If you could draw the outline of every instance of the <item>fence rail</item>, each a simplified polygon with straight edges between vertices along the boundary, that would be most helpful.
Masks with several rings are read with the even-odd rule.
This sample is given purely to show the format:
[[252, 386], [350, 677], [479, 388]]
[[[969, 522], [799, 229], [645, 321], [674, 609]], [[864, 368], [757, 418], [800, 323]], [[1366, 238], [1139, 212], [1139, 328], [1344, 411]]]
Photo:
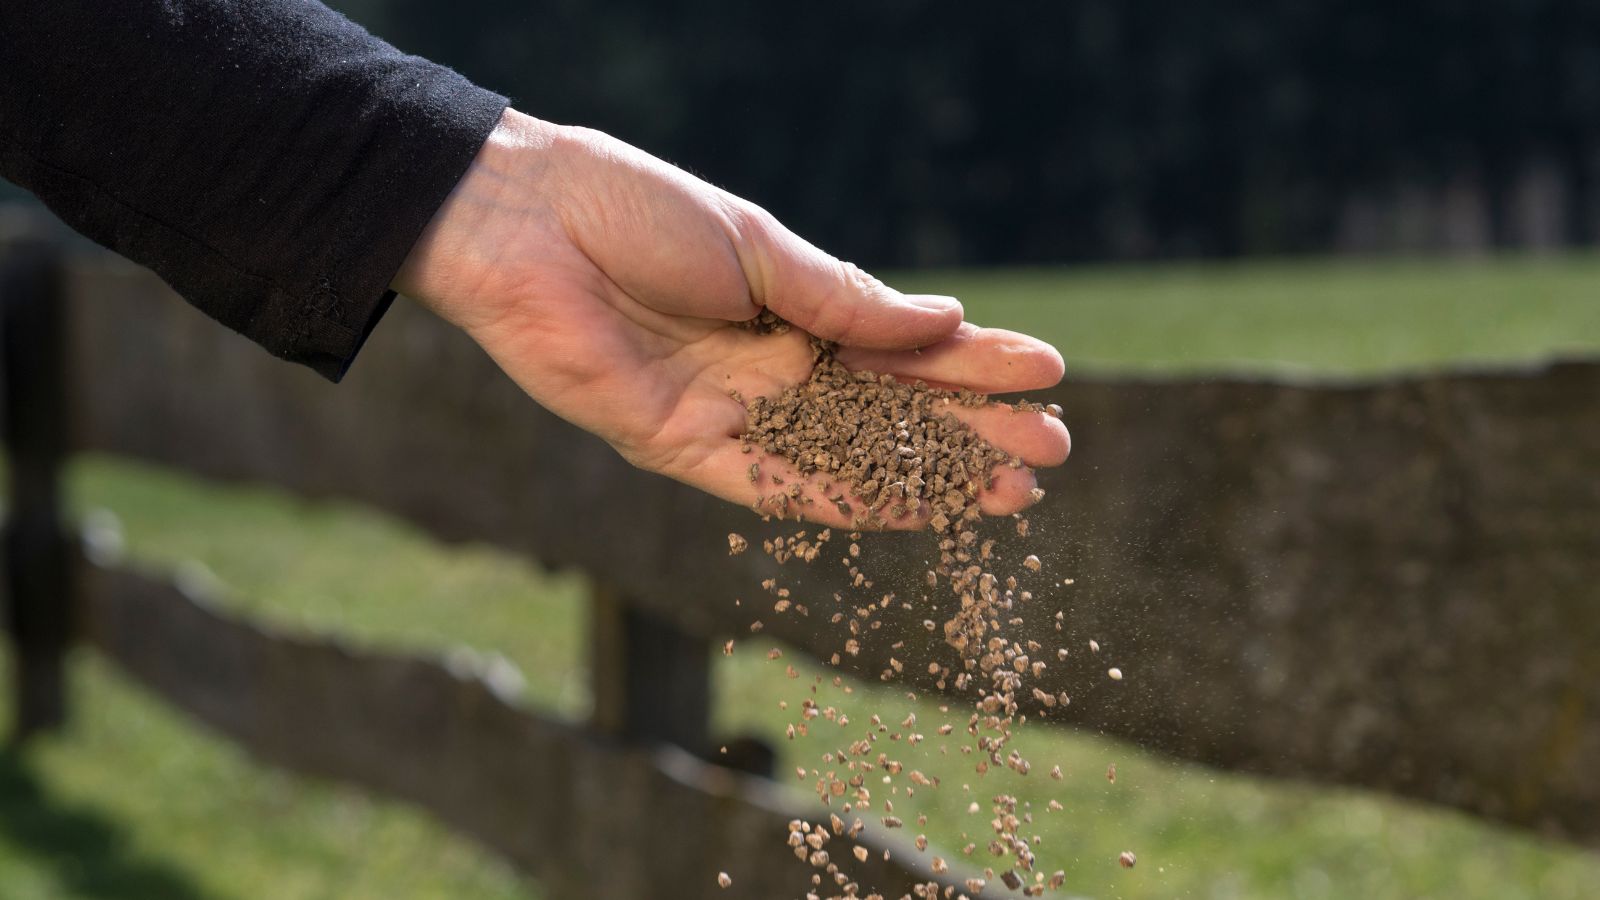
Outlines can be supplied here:
[[[1440, 803], [1597, 847], [1600, 840], [1600, 679], [1600, 364], [1573, 361], [1517, 371], [1425, 374], [1331, 385], [1232, 380], [1078, 380], [1035, 399], [1061, 403], [1077, 438], [1073, 461], [1041, 479], [1051, 498], [1033, 514], [1033, 537], [1002, 539], [1001, 554], [1039, 553], [1055, 588], [1036, 590], [1035, 608], [1065, 611], [1072, 647], [1098, 639], [1101, 655], [1078, 652], [1047, 687], [1068, 692], [1074, 703], [1050, 720], [1126, 738], [1169, 754], [1226, 768], [1361, 786]], [[814, 599], [847, 588], [837, 566], [778, 567], [760, 554], [724, 555], [730, 530], [758, 539], [784, 527], [625, 465], [608, 447], [534, 406], [465, 338], [405, 303], [391, 311], [346, 382], [336, 388], [272, 359], [201, 318], [147, 274], [102, 254], [79, 254], [63, 271], [74, 448], [139, 457], [213, 477], [267, 482], [305, 495], [349, 497], [401, 515], [445, 539], [482, 541], [598, 576], [608, 592], [597, 607], [597, 728], [614, 739], [704, 743], [705, 658], [713, 640], [747, 633], [762, 578], [776, 577]], [[930, 549], [923, 535], [885, 535], [866, 545], [879, 588], [912, 596]], [[765, 614], [765, 633], [827, 661], [840, 647], [824, 616]], [[932, 660], [944, 653], [912, 613], [884, 629], [909, 643], [901, 657]], [[888, 661], [888, 639], [841, 659], [844, 672], [875, 679]], [[624, 665], [650, 646], [673, 678], [633, 678]], [[667, 724], [643, 720], [638, 710], [665, 707], [690, 714]], [[528, 808], [529, 821], [505, 828], [539, 829], [557, 811]], [[1032, 616], [1044, 644], [1060, 640], [1041, 615]], [[169, 696], [182, 689], [175, 669], [157, 687]], [[1113, 663], [1128, 673], [1121, 683], [1103, 677]], [[262, 752], [296, 766], [292, 753]]]
[[[300, 772], [345, 780], [414, 802], [539, 877], [552, 897], [677, 898], [714, 895], [732, 900], [765, 900], [793, 895], [810, 870], [781, 841], [790, 818], [815, 818], [817, 810], [768, 780], [712, 765], [671, 744], [640, 746], [517, 709], [482, 679], [453, 672], [431, 660], [359, 650], [327, 640], [298, 638], [225, 615], [162, 579], [119, 567], [95, 568], [87, 572], [86, 636], [93, 646], [162, 697], [264, 759]], [[924, 868], [914, 847], [879, 833], [862, 836], [872, 853], [850, 871], [864, 883], [897, 897], [917, 883], [946, 883]], [[720, 892], [713, 881], [720, 870], [733, 876], [733, 887]], [[683, 841], [682, 830], [693, 829], [698, 839]]]

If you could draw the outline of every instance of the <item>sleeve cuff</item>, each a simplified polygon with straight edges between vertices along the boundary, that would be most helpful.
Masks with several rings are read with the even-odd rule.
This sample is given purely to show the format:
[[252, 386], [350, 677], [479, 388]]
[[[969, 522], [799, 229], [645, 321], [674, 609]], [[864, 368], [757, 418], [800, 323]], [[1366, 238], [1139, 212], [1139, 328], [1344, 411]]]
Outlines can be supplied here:
[[416, 89], [405, 103], [379, 114], [395, 119], [377, 128], [360, 164], [359, 181], [367, 185], [364, 208], [350, 210], [351, 220], [342, 258], [329, 259], [331, 273], [318, 279], [301, 302], [303, 329], [287, 358], [306, 364], [333, 382], [341, 380], [396, 295], [389, 285], [436, 212], [462, 178], [508, 106], [507, 98], [476, 87], [455, 72], [412, 57], [413, 61], [434, 71], [433, 81], [412, 79]]

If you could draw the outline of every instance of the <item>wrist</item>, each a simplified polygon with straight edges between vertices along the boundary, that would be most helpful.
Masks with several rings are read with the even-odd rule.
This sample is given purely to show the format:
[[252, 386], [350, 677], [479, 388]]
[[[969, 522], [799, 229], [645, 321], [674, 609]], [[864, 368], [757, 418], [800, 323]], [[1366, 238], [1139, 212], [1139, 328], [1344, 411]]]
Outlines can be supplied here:
[[483, 313], [474, 302], [506, 239], [508, 229], [548, 199], [543, 183], [550, 165], [549, 154], [566, 128], [507, 109], [445, 201], [441, 204], [392, 279], [390, 288], [415, 300], [453, 324], [468, 329]]

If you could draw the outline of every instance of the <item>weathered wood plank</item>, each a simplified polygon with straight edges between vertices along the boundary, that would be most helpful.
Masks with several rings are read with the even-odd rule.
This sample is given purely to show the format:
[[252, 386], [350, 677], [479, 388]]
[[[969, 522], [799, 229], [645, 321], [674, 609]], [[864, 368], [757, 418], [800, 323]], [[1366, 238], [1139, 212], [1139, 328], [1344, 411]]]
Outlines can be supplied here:
[[[814, 816], [813, 806], [780, 790], [773, 782], [709, 765], [672, 746], [645, 748], [620, 743], [514, 708], [482, 681], [423, 659], [354, 650], [332, 642], [292, 637], [220, 613], [163, 581], [122, 569], [94, 569], [86, 595], [86, 631], [93, 645], [164, 698], [267, 761], [307, 774], [350, 781], [420, 805], [537, 877], [551, 897], [608, 897], [659, 900], [705, 897], [752, 900], [799, 896], [812, 870], [785, 846], [787, 820]], [[874, 850], [867, 862], [847, 867], [855, 877], [896, 897], [931, 875], [917, 869], [922, 856], [906, 843], [870, 833], [861, 842]], [[723, 870], [735, 879], [730, 890], [719, 890], [714, 879]]]
[[[1600, 845], [1600, 644], [1600, 364], [1574, 363], [1523, 372], [1435, 374], [1337, 386], [1211, 381], [1076, 381], [1038, 398], [1063, 404], [1077, 441], [1073, 461], [1042, 479], [1051, 496], [1033, 517], [1032, 548], [1067, 588], [1039, 586], [1030, 628], [1052, 646], [1047, 613], [1065, 609], [1073, 660], [1052, 669], [1050, 687], [1071, 692], [1070, 722], [1217, 766], [1381, 788]], [[337, 388], [275, 361], [203, 320], [143, 274], [103, 263], [75, 270], [77, 375], [87, 385], [82, 426], [92, 446], [221, 477], [263, 480], [300, 492], [358, 498], [412, 519], [442, 537], [488, 541], [557, 564], [600, 573], [688, 631], [706, 636], [745, 632], [760, 579], [775, 571], [758, 553], [726, 558], [725, 533], [768, 534], [746, 512], [628, 467], [606, 447], [528, 402], [467, 340], [402, 302], [381, 326], [346, 383]], [[868, 563], [883, 587], [914, 597], [928, 542], [902, 534], [870, 542]], [[766, 615], [767, 632], [826, 659], [840, 643], [819, 618]], [[781, 575], [816, 608], [844, 584], [837, 563]], [[937, 645], [919, 646], [922, 609], [891, 630], [912, 642], [903, 658], [936, 659]], [[871, 678], [884, 666], [887, 647], [871, 643], [845, 667]], [[1116, 685], [1103, 677], [1106, 664], [1119, 664], [1129, 677]], [[1091, 636], [1105, 648], [1098, 659], [1082, 651]], [[1013, 560], [1023, 551], [1014, 539], [1001, 547]]]

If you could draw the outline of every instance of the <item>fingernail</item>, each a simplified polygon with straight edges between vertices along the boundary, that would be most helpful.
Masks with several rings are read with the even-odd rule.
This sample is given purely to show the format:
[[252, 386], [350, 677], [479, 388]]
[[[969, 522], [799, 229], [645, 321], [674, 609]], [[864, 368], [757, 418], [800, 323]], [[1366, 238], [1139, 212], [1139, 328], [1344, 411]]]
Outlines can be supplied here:
[[953, 297], [941, 295], [910, 294], [905, 296], [906, 301], [923, 309], [940, 312], [958, 311], [962, 309], [960, 301]]

